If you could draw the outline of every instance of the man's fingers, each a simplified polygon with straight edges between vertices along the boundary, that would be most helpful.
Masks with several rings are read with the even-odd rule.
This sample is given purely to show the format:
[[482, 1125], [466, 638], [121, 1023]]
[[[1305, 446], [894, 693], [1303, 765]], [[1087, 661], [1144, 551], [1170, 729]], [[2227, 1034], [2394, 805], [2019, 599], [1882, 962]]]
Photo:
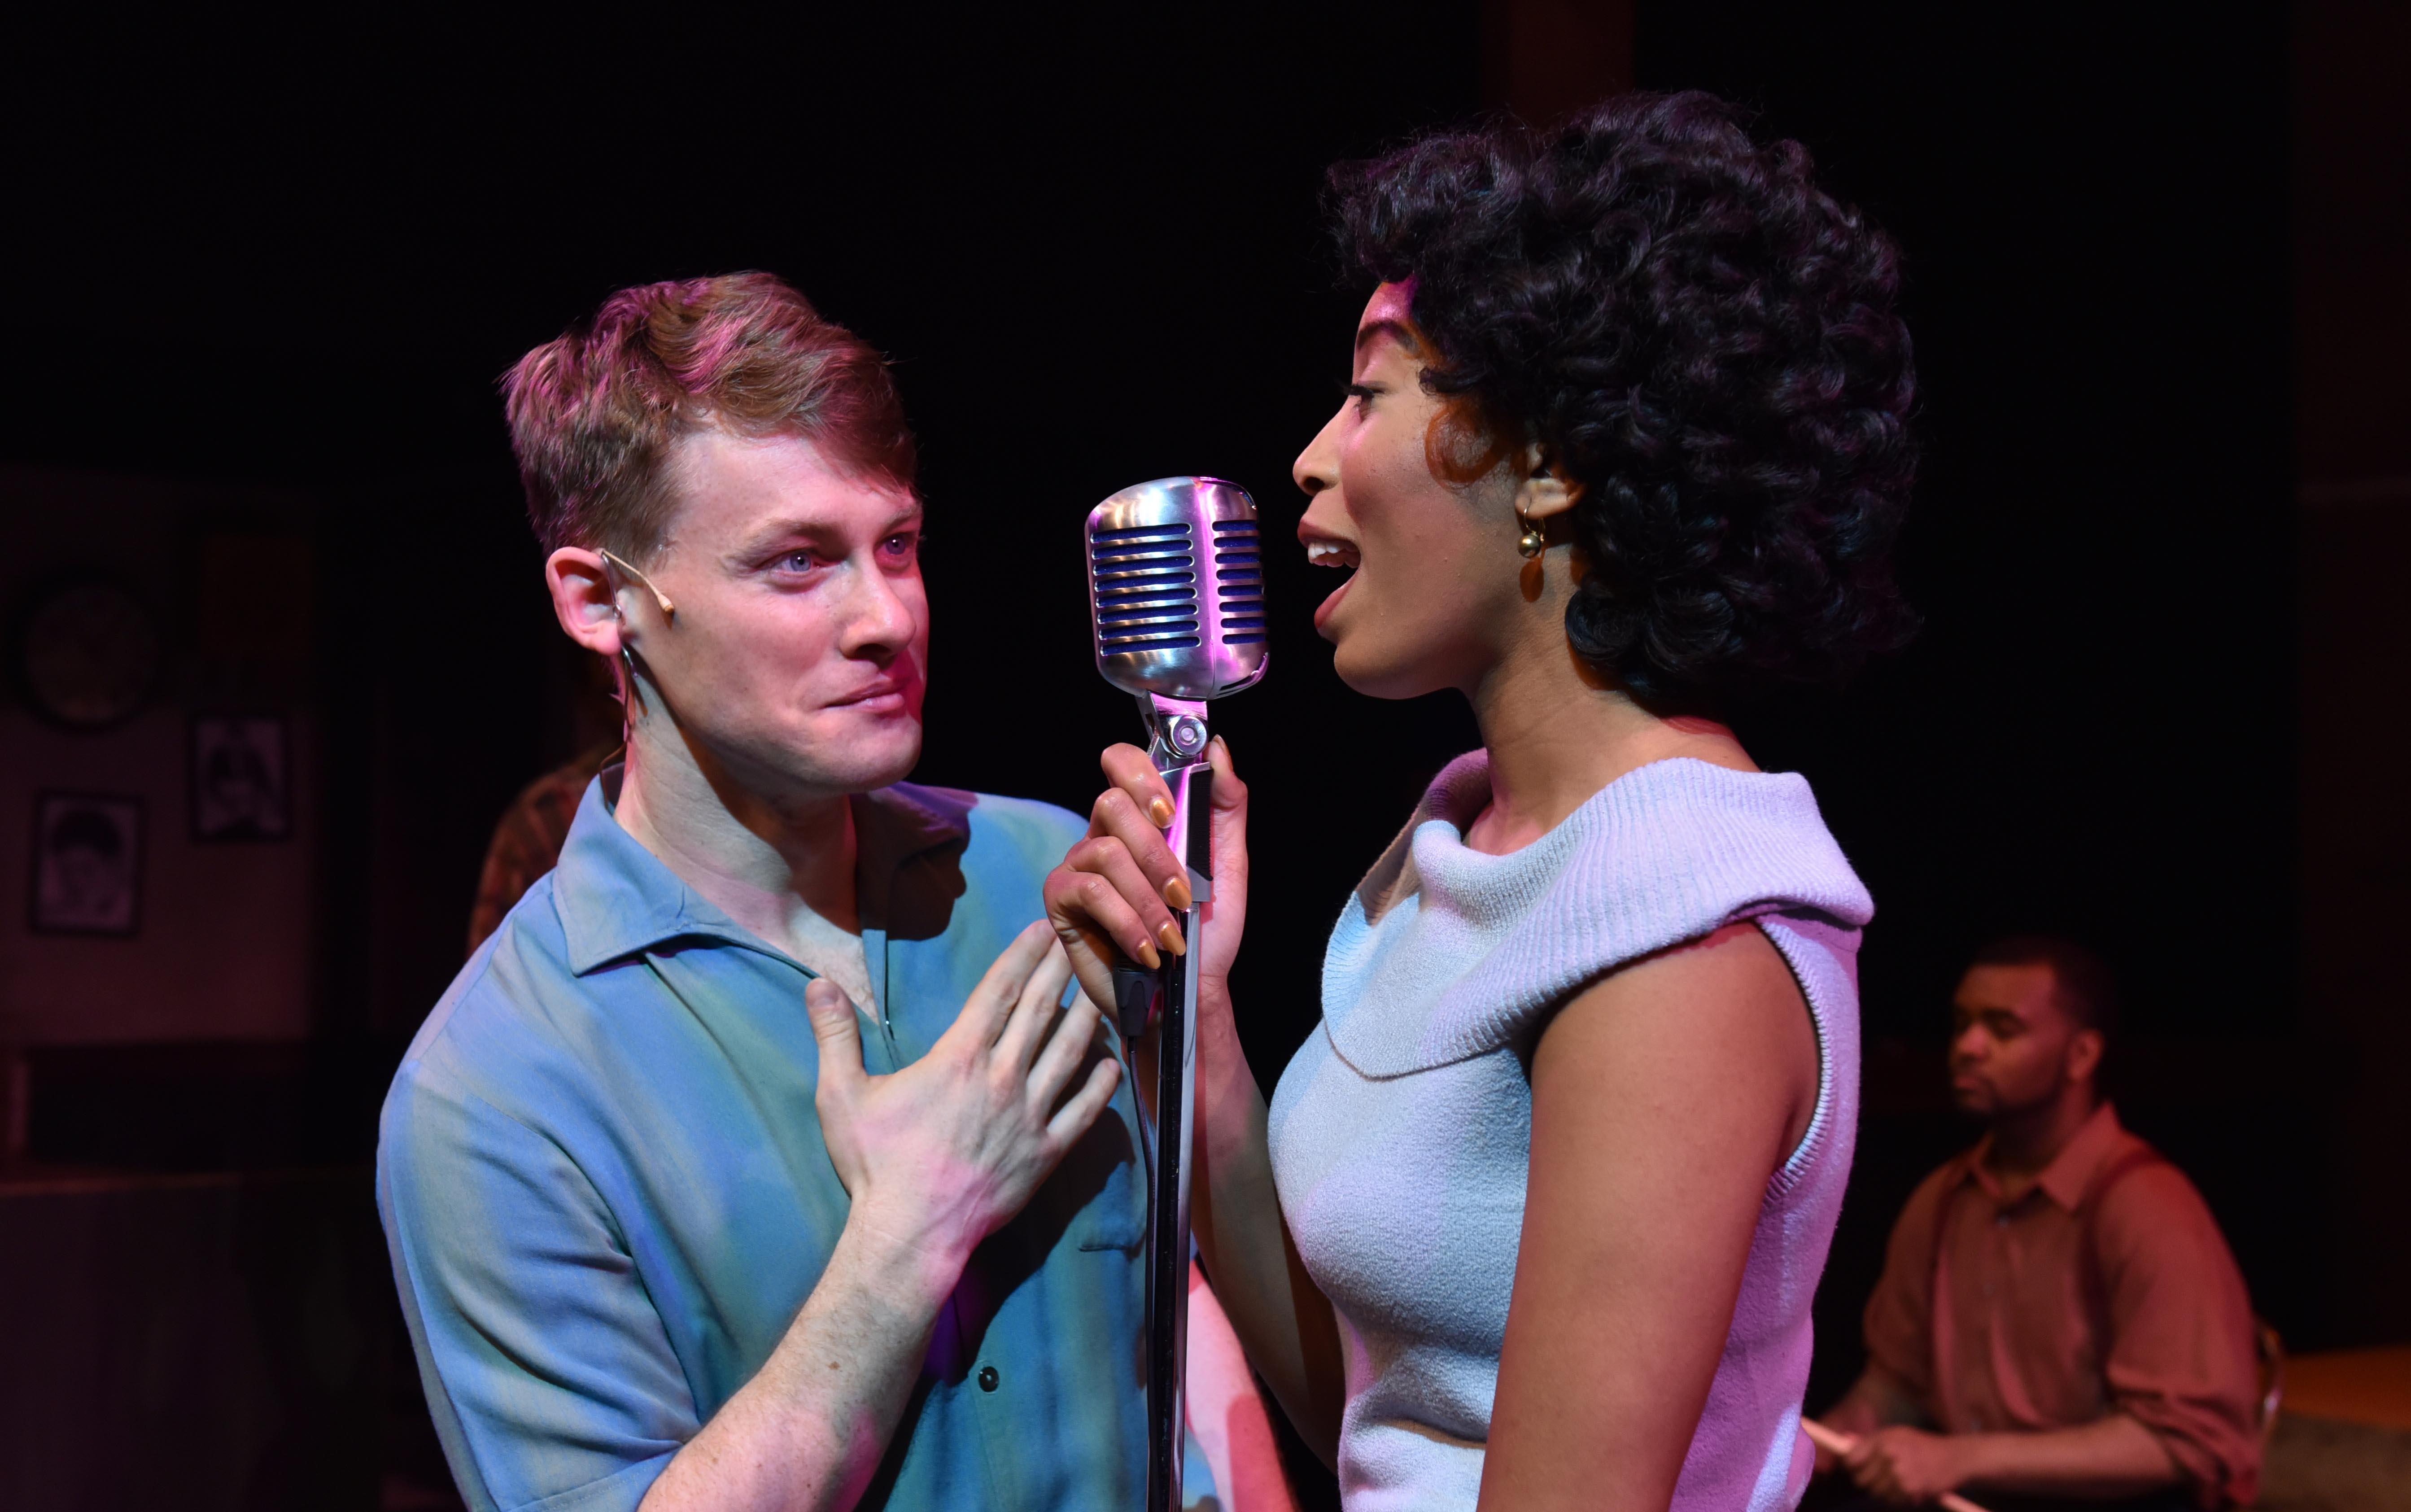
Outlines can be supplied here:
[[1131, 800], [1136, 811], [1149, 816], [1158, 830], [1170, 824], [1174, 815], [1173, 798], [1168, 785], [1145, 750], [1128, 743], [1118, 743], [1108, 748], [1101, 756], [1101, 768], [1109, 785]]
[[1855, 1483], [1863, 1489], [1872, 1490], [1883, 1468], [1872, 1436], [1863, 1436], [1841, 1459], [1842, 1465]]
[[1056, 941], [1024, 988], [993, 1051], [994, 1058], [1018, 1073], [1026, 1073], [1046, 1026], [1056, 1018], [1056, 1008], [1072, 976], [1070, 962], [1060, 943]]
[[1120, 1074], [1120, 1063], [1109, 1057], [1098, 1061], [1078, 1091], [1047, 1123], [1048, 1142], [1058, 1158], [1092, 1125], [1108, 1106]]
[[866, 1078], [855, 1007], [842, 991], [825, 978], [815, 978], [807, 983], [804, 995], [808, 1018], [818, 1047], [820, 1087], [830, 1092], [847, 1087]]
[[1084, 991], [1077, 995], [1055, 1027], [1027, 1075], [1030, 1105], [1042, 1110], [1052, 1108], [1096, 1041], [1102, 1015]]
[[1854, 1480], [1863, 1489], [1888, 1502], [1903, 1502], [1907, 1500], [1897, 1475], [1897, 1467], [1871, 1437], [1863, 1443], [1851, 1458], [1851, 1471]]
[[941, 1046], [965, 1035], [971, 1040], [970, 1050], [986, 1050], [1001, 1035], [1030, 976], [1055, 945], [1053, 928], [1042, 918], [1026, 927], [997, 958], [970, 994], [953, 1025], [940, 1037]]

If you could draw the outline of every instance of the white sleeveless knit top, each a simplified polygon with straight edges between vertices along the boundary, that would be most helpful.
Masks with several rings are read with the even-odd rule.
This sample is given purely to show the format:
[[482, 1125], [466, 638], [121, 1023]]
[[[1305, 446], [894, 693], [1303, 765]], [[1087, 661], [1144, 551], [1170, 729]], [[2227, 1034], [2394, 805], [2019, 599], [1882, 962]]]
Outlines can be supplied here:
[[1338, 1465], [1347, 1512], [1460, 1512], [1476, 1503], [1527, 1195], [1531, 1105], [1525, 1060], [1556, 1006], [1617, 965], [1740, 919], [1755, 920], [1790, 965], [1812, 1014], [1822, 1057], [1818, 1102], [1806, 1136], [1769, 1183], [1728, 1341], [1672, 1503], [1675, 1512], [1761, 1512], [1793, 1506], [1806, 1485], [1813, 1451], [1796, 1429], [1811, 1356], [1810, 1307], [1843, 1196], [1854, 1142], [1860, 1065], [1855, 949], [1873, 903], [1823, 824], [1805, 780], [1795, 774], [1748, 774], [1686, 758], [1652, 763], [1615, 780], [1532, 845], [1497, 858], [1469, 850], [1461, 837], [1490, 799], [1486, 756], [1479, 750], [1451, 763], [1348, 904], [1332, 936], [1323, 975], [1324, 1021], [1285, 1069], [1270, 1108], [1271, 1154], [1281, 1204], [1306, 1266], [1337, 1311], [1348, 1378]]

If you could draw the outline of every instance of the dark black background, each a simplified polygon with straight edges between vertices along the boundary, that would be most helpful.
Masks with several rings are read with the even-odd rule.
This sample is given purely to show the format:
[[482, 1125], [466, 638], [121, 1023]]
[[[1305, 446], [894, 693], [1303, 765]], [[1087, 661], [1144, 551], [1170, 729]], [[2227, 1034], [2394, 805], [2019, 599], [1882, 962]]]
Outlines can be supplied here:
[[1769, 127], [1806, 140], [1839, 192], [1862, 204], [1907, 246], [1929, 449], [1904, 570], [1929, 625], [1917, 648], [1831, 714], [1781, 717], [1752, 732], [1762, 760], [1806, 770], [1882, 910], [1865, 957], [1868, 1023], [1878, 1032], [1926, 1034], [1964, 951], [1985, 934], [2022, 925], [2068, 930], [2107, 953], [2129, 987], [2132, 1027], [2145, 1035], [2267, 1031], [2285, 1020], [2291, 990], [2291, 571], [2284, 199], [2285, 57], [2279, 15], [2233, 11], [2179, 30], [2153, 7], [2044, 7], [1984, 22], [1927, 7], [1644, 7], [1638, 56], [1644, 83], [1705, 87], [1762, 104]]
[[[548, 620], [499, 418], [495, 374], [622, 284], [753, 267], [775, 270], [892, 356], [923, 443], [935, 639], [925, 779], [1087, 803], [1096, 748], [1134, 727], [1089, 666], [1076, 526], [1096, 498], [1142, 477], [1212, 471], [1252, 489], [1277, 538], [1299, 507], [1287, 465], [1336, 401], [1358, 294], [1337, 286], [1315, 209], [1322, 166], [1481, 109], [1481, 17], [1472, 3], [1382, 6], [1200, 8], [1176, 22], [1132, 7], [1033, 18], [886, 7], [877, 16], [590, 10], [554, 20], [348, 20], [242, 33], [210, 21], [32, 32], [9, 66], [1, 273], [15, 299], [0, 387], [0, 461], [296, 485], [318, 496], [329, 883], [322, 1034], [385, 1063], [451, 974], [486, 833], [517, 787], [567, 755], [576, 664]], [[2111, 957], [2141, 1037], [2260, 1046], [2292, 1032], [2294, 852], [2282, 15], [2269, 8], [2039, 5], [1972, 18], [1959, 7], [1687, 2], [1640, 7], [1640, 82], [1718, 90], [1757, 107], [1905, 244], [1930, 453], [1903, 569], [1929, 624], [1916, 647], [1841, 698], [1779, 700], [1742, 725], [1762, 764], [1805, 771], [1880, 906], [1863, 958], [1866, 1023], [1879, 1049], [1921, 1076], [1965, 950], [2006, 928], [2065, 928]], [[1311, 1021], [1322, 938], [1351, 884], [1442, 760], [1475, 739], [1454, 697], [1385, 706], [1346, 692], [1307, 620], [1322, 580], [1276, 551], [1271, 676], [1216, 712], [1257, 793], [1258, 889], [1239, 998], [1259, 1075], [1269, 1081]], [[2195, 1096], [2148, 1129], [2192, 1163], [2242, 1251], [2264, 1308], [2309, 1338], [2323, 1328], [2277, 1144], [2243, 1118], [2274, 1084]], [[1819, 1391], [1838, 1386], [1855, 1347], [1849, 1319], [1897, 1194], [1959, 1134], [1920, 1106], [1872, 1117], [1824, 1311]]]

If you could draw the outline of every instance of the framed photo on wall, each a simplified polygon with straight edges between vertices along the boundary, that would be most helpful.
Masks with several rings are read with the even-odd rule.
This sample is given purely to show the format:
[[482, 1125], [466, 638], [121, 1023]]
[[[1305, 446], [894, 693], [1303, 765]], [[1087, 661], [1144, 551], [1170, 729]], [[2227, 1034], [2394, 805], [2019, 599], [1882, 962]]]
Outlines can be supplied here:
[[291, 787], [287, 722], [280, 715], [196, 715], [191, 724], [191, 809], [193, 839], [201, 842], [273, 841], [287, 839], [291, 831]]
[[142, 800], [137, 796], [42, 792], [35, 800], [29, 925], [35, 933], [134, 936], [139, 928], [142, 850]]

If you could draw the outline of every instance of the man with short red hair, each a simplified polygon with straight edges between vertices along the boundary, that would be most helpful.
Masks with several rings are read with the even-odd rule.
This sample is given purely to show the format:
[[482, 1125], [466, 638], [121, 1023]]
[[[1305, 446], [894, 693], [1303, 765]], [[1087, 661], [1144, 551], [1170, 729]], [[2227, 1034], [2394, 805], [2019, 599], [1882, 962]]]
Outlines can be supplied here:
[[513, 907], [430, 1015], [395, 1079], [381, 1123], [377, 1189], [405, 1313], [446, 1457], [474, 1508], [1004, 1507], [1125, 1510], [1140, 1502], [1147, 1423], [1141, 1376], [1145, 1191], [1133, 1110], [1102, 1026], [1043, 918], [1040, 881], [1087, 827], [1047, 805], [903, 783], [918, 757], [928, 635], [912, 437], [882, 360], [774, 277], [746, 274], [624, 289], [587, 323], [529, 354], [506, 378], [508, 414], [555, 612], [566, 634], [619, 668], [627, 752], [587, 786], [556, 868]]

